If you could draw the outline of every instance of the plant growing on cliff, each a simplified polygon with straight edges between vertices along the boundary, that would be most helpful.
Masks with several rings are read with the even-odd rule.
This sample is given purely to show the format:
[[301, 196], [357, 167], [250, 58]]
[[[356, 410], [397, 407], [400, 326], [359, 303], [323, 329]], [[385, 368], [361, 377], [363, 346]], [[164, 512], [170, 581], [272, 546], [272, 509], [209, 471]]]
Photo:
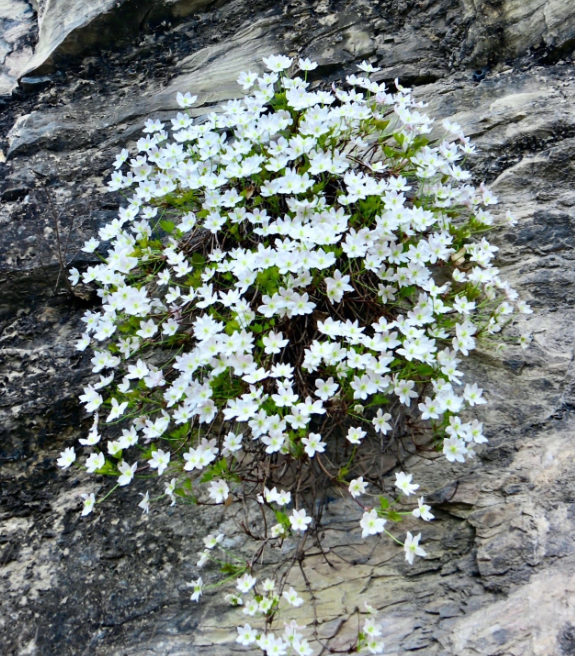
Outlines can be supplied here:
[[[258, 582], [253, 567], [264, 546], [298, 539], [298, 563], [308, 535], [320, 542], [323, 503], [329, 493], [344, 496], [360, 511], [357, 530], [365, 538], [384, 533], [403, 546], [407, 562], [426, 555], [417, 536], [408, 531], [403, 541], [394, 526], [407, 513], [426, 521], [434, 517], [422, 496], [410, 511], [397, 502], [420, 489], [408, 473], [395, 475], [396, 500], [383, 494], [378, 454], [406, 434], [421, 447], [461, 463], [473, 456], [473, 445], [485, 442], [481, 423], [462, 419], [466, 409], [485, 402], [478, 386], [463, 383], [459, 364], [481, 338], [499, 332], [515, 311], [531, 312], [491, 264], [496, 250], [483, 236], [495, 220], [488, 209], [498, 201], [486, 186], [473, 187], [461, 161], [475, 149], [457, 125], [444, 121], [447, 139], [431, 143], [432, 122], [407, 90], [396, 83], [396, 93], [369, 78], [377, 70], [363, 62], [360, 75], [348, 75], [346, 88], [311, 91], [305, 75], [317, 65], [300, 59], [304, 78], [286, 75], [294, 62], [286, 56], [269, 56], [266, 74], [242, 73], [237, 80], [247, 94], [199, 121], [186, 111], [196, 100], [189, 93], [177, 95], [182, 111], [171, 122], [171, 139], [162, 121], [148, 120], [133, 159], [125, 149], [118, 155], [109, 188], [124, 192], [128, 203], [98, 235], [110, 244], [102, 263], [70, 274], [71, 282], [97, 283], [103, 307], [84, 316], [86, 330], [77, 348], [93, 350], [93, 372], [100, 377], [85, 388], [80, 400], [94, 417], [91, 431], [79, 441], [90, 451], [83, 463], [88, 472], [116, 477], [120, 488], [142, 475], [156, 478], [160, 496], [142, 495], [141, 508], [147, 513], [153, 501], [205, 505], [243, 503], [247, 513], [260, 512], [256, 530], [248, 520], [243, 529], [255, 540], [255, 557], [247, 561], [227, 551], [223, 535], [208, 535], [197, 567], [214, 560], [237, 588], [228, 599], [249, 617], [261, 617], [265, 628], [238, 626], [238, 643], [255, 644], [268, 654], [314, 653], [293, 620], [281, 635], [273, 630], [273, 621], [304, 601], [283, 576]], [[369, 612], [351, 649], [382, 653], [381, 633]], [[57, 463], [66, 468], [76, 460], [75, 449], [66, 449]], [[205, 585], [200, 577], [192, 583], [192, 600], [199, 600]], [[83, 514], [90, 514], [97, 502], [93, 494], [85, 497]], [[93, 237], [83, 249], [94, 253], [101, 243]]]

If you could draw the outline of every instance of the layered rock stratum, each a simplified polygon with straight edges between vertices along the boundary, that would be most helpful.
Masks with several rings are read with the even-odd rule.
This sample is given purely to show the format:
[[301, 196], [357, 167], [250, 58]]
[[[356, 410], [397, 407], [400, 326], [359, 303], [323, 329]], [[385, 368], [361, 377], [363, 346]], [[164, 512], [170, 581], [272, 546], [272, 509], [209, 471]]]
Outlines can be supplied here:
[[314, 76], [318, 84], [342, 78], [365, 58], [382, 68], [377, 79], [412, 85], [432, 116], [458, 121], [480, 150], [470, 162], [476, 181], [485, 179], [520, 222], [493, 234], [500, 269], [536, 312], [511, 330], [529, 330], [534, 337], [531, 349], [478, 350], [467, 364], [466, 377], [485, 388], [489, 401], [476, 415], [485, 424], [490, 443], [466, 466], [409, 454], [403, 464], [423, 483], [437, 519], [423, 531], [427, 557], [411, 568], [393, 543], [362, 541], [354, 518], [335, 502], [327, 508], [331, 527], [326, 536], [327, 558], [313, 558], [309, 566], [323, 622], [318, 629], [334, 648], [344, 648], [355, 629], [354, 612], [360, 595], [377, 609], [388, 653], [433, 656], [567, 656], [575, 654], [575, 376], [573, 365], [575, 310], [575, 68], [575, 4], [561, 0], [364, 0], [319, 1], [95, 0], [0, 0], [0, 514], [0, 641], [2, 654], [141, 656], [234, 654], [232, 613], [215, 594], [199, 605], [190, 603], [187, 582], [193, 578], [202, 536], [218, 523], [239, 551], [244, 548], [233, 507], [205, 516], [189, 505], [141, 516], [137, 486], [115, 497], [93, 517], [80, 518], [79, 494], [104, 486], [76, 471], [59, 472], [54, 458], [87, 428], [76, 397], [90, 374], [89, 356], [74, 350], [84, 310], [98, 301], [88, 288], [72, 295], [63, 283], [63, 267], [89, 263], [79, 245], [115, 213], [121, 198], [104, 187], [116, 151], [135, 142], [147, 116], [166, 118], [176, 110], [175, 91], [198, 94], [197, 116], [238, 93], [235, 80], [240, 70], [260, 68], [261, 57], [274, 52], [306, 55], [321, 63]]

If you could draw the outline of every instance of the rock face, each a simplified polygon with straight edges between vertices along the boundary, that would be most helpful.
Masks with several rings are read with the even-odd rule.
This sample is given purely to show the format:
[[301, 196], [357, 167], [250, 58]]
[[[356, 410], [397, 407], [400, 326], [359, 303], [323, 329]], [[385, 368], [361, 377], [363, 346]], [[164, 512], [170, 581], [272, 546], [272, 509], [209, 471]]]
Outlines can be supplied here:
[[33, 46], [38, 30], [32, 6], [24, 0], [0, 0], [0, 98], [9, 95], [15, 86], [33, 52]]
[[529, 48], [541, 48], [547, 51], [548, 58], [557, 60], [562, 54], [572, 51], [575, 41], [575, 6], [571, 3], [560, 0], [526, 0], [522, 2], [515, 0], [505, 0], [494, 2], [487, 0], [464, 0], [465, 14], [474, 18], [469, 28], [468, 39], [471, 50], [470, 59], [493, 61], [521, 55]]
[[[360, 594], [379, 611], [388, 654], [550, 656], [575, 654], [575, 492], [574, 457], [575, 191], [575, 72], [571, 57], [575, 32], [575, 8], [571, 2], [393, 1], [287, 2], [234, 0], [216, 5], [197, 2], [131, 3], [46, 1], [37, 6], [40, 36], [30, 60], [36, 35], [31, 8], [21, 0], [0, 0], [2, 80], [48, 77], [41, 83], [23, 81], [0, 113], [0, 385], [0, 606], [0, 642], [3, 654], [188, 655], [228, 654], [233, 616], [216, 595], [192, 606], [186, 582], [192, 580], [201, 538], [217, 523], [239, 553], [244, 548], [233, 506], [208, 516], [188, 506], [143, 516], [136, 507], [142, 486], [118, 496], [94, 518], [80, 519], [78, 494], [106, 486], [76, 472], [58, 472], [53, 458], [86, 428], [76, 395], [89, 374], [89, 355], [76, 352], [71, 343], [81, 333], [81, 313], [97, 301], [88, 291], [71, 295], [62, 282], [62, 265], [86, 265], [78, 246], [115, 212], [121, 198], [103, 188], [115, 151], [134, 142], [146, 116], [166, 117], [175, 109], [175, 90], [198, 93], [200, 114], [237, 93], [234, 81], [239, 70], [258, 67], [261, 56], [273, 52], [302, 53], [320, 61], [316, 79], [330, 81], [353, 71], [353, 63], [366, 58], [382, 67], [380, 78], [414, 84], [433, 117], [454, 117], [480, 148], [471, 165], [478, 180], [486, 179], [520, 223], [494, 234], [501, 270], [537, 312], [516, 330], [528, 329], [535, 338], [530, 350], [481, 351], [469, 362], [466, 377], [486, 388], [490, 403], [477, 413], [491, 441], [466, 467], [412, 456], [405, 465], [425, 484], [437, 518], [423, 533], [428, 557], [410, 568], [390, 541], [362, 542], [350, 511], [334, 502], [328, 509], [327, 555], [311, 562], [310, 574], [324, 622], [317, 629], [333, 648], [345, 648], [356, 627], [355, 609]], [[305, 583], [294, 576], [292, 583], [305, 590]], [[122, 34], [115, 45], [110, 34]]]
[[39, 38], [33, 56], [26, 66], [25, 75], [38, 75], [55, 70], [56, 64], [69, 58], [96, 52], [107, 46], [117, 46], [128, 43], [146, 27], [167, 19], [185, 17], [203, 10], [210, 4], [210, 0], [98, 0], [94, 1], [62, 0], [45, 0], [39, 4], [38, 11]]

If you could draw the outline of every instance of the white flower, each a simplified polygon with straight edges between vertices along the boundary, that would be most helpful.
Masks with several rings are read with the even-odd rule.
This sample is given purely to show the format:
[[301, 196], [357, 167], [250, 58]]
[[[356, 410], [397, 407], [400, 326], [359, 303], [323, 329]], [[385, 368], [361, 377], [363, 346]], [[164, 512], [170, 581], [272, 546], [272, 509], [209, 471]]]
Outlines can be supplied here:
[[376, 638], [369, 638], [366, 642], [366, 647], [371, 654], [378, 655], [383, 654], [385, 645], [383, 641], [379, 640]]
[[197, 561], [196, 565], [198, 568], [202, 568], [209, 559], [209, 551], [210, 550], [206, 549], [204, 551], [200, 552], [198, 552], [198, 555], [200, 555], [200, 559]]
[[418, 500], [418, 507], [412, 511], [413, 516], [423, 519], [425, 521], [429, 521], [435, 518], [430, 512], [431, 508], [430, 506], [424, 503], [424, 498], [420, 497]]
[[531, 314], [534, 312], [533, 311], [529, 305], [524, 301], [520, 300], [516, 303], [516, 307], [519, 312], [523, 314]]
[[307, 454], [310, 458], [314, 456], [316, 452], [323, 453], [325, 450], [326, 443], [321, 440], [321, 435], [314, 433], [310, 433], [308, 438], [303, 438], [301, 442], [305, 445], [304, 449]]
[[147, 365], [139, 358], [135, 365], [129, 364], [128, 367], [128, 373], [126, 376], [127, 379], [142, 379], [146, 377], [149, 373], [149, 369]]
[[124, 461], [123, 461], [118, 465], [118, 469], [121, 475], [118, 478], [118, 485], [123, 486], [128, 485], [132, 480], [136, 471], [137, 467], [137, 462], [130, 466], [130, 465]]
[[349, 491], [352, 497], [355, 498], [363, 494], [365, 494], [367, 486], [367, 482], [364, 482], [363, 477], [361, 477], [352, 480], [349, 485]]
[[283, 55], [270, 55], [268, 58], [264, 57], [263, 60], [264, 63], [269, 70], [276, 72], [280, 72], [287, 69], [292, 65], [293, 59]]
[[238, 635], [235, 641], [244, 646], [247, 646], [255, 642], [256, 638], [258, 634], [256, 630], [246, 623], [243, 627], [241, 626], [237, 627]]
[[142, 510], [144, 514], [148, 514], [149, 512], [149, 492], [144, 493], [146, 494], [139, 493], [143, 498], [141, 502], [138, 505]]
[[267, 592], [273, 592], [275, 589], [276, 585], [274, 580], [269, 578], [262, 582], [262, 588]]
[[376, 416], [373, 420], [373, 424], [377, 432], [381, 432], [384, 435], [391, 430], [391, 426], [389, 422], [392, 418], [391, 414], [387, 413], [383, 413], [381, 409], [379, 409]]
[[[121, 152], [117, 155], [116, 156], [114, 166], [115, 170], [121, 167], [123, 163], [128, 160], [129, 155], [129, 151], [125, 148], [121, 150]], [[91, 242], [93, 239], [92, 237], [87, 243]], [[90, 252], [92, 251], [87, 251]]]
[[254, 598], [246, 602], [243, 609], [243, 613], [249, 616], [253, 616], [257, 614], [260, 610], [258, 601]]
[[465, 387], [463, 394], [464, 399], [472, 406], [486, 403], [486, 400], [482, 397], [483, 391], [475, 384], [472, 385], [468, 384]]
[[93, 473], [98, 470], [104, 467], [105, 463], [105, 455], [101, 452], [96, 453], [92, 453], [86, 461], [86, 469], [88, 473]]
[[173, 478], [169, 483], [165, 484], [164, 493], [172, 499], [171, 506], [176, 505], [176, 501], [174, 493], [177, 483], [177, 479]]
[[198, 601], [202, 593], [203, 586], [203, 582], [200, 576], [198, 579], [188, 584], [188, 586], [193, 588], [193, 592], [191, 596], [191, 601]]
[[329, 277], [325, 278], [327, 290], [327, 295], [331, 302], [339, 303], [342, 299], [345, 292], [350, 292], [355, 290], [349, 283], [351, 278], [349, 275], [343, 275], [338, 269], [334, 273], [334, 277]]
[[301, 606], [304, 602], [302, 598], [298, 596], [297, 592], [295, 591], [293, 587], [290, 587], [289, 590], [283, 592], [282, 595], [291, 606], [297, 607]]
[[294, 639], [292, 646], [295, 652], [300, 656], [313, 656], [313, 650], [310, 646], [307, 640], [303, 639]]
[[305, 509], [297, 510], [293, 509], [292, 514], [289, 519], [291, 526], [294, 531], [299, 531], [303, 532], [307, 530], [308, 526], [312, 522], [312, 518], [307, 516]]
[[362, 536], [364, 538], [370, 535], [374, 535], [382, 532], [386, 523], [386, 520], [378, 516], [377, 510], [373, 509], [370, 511], [364, 513], [360, 522], [360, 527], [363, 529]]
[[157, 332], [158, 328], [153, 319], [146, 321], [142, 321], [140, 324], [140, 329], [135, 333], [139, 336], [144, 339], [150, 338], [154, 336]]
[[62, 468], [66, 469], [72, 465], [76, 459], [76, 455], [75, 451], [73, 447], [69, 447], [62, 451], [60, 456], [57, 460], [57, 465]]
[[416, 391], [413, 389], [415, 385], [414, 381], [410, 380], [398, 380], [394, 388], [394, 392], [400, 399], [401, 403], [407, 406], [410, 406], [411, 400], [413, 398], [417, 398], [418, 395]]
[[270, 643], [267, 649], [267, 656], [286, 656], [288, 651], [289, 645], [280, 638], [272, 636], [271, 637]]
[[367, 73], [376, 72], [380, 71], [381, 69], [375, 67], [366, 61], [364, 61], [360, 64], [357, 64], [358, 68], [363, 71]]
[[321, 379], [317, 379], [315, 382], [316, 388], [317, 386], [316, 396], [325, 401], [326, 401], [333, 397], [339, 388], [339, 384], [335, 383], [332, 376], [325, 381]]
[[285, 529], [283, 525], [278, 523], [278, 524], [273, 525], [271, 528], [271, 534], [272, 538], [275, 538], [280, 537], [285, 535]]
[[111, 404], [112, 408], [106, 420], [107, 424], [108, 423], [117, 418], [121, 416], [125, 411], [128, 405], [128, 402], [119, 403], [116, 398], [113, 397], [111, 400]]
[[411, 564], [413, 564], [415, 556], [425, 557], [427, 555], [423, 548], [419, 546], [419, 542], [421, 538], [421, 534], [414, 536], [409, 532], [407, 532], [406, 537], [404, 544], [405, 556], [406, 560]]
[[210, 534], [202, 539], [207, 549], [213, 549], [217, 544], [221, 543], [224, 538], [224, 534], [219, 534], [216, 536], [212, 535], [214, 534]]
[[443, 452], [449, 462], [453, 462], [457, 461], [461, 462], [465, 462], [465, 455], [467, 454], [468, 450], [463, 439], [454, 436], [449, 438], [444, 439], [443, 446]]
[[254, 85], [258, 78], [258, 74], [249, 71], [247, 72], [241, 72], [237, 80], [238, 84], [246, 91], [250, 89]]
[[298, 61], [298, 65], [301, 70], [308, 71], [316, 69], [319, 65], [317, 63], [313, 62], [308, 58], [300, 58]]
[[69, 271], [69, 275], [68, 277], [72, 285], [75, 286], [77, 285], [79, 281], [80, 275], [79, 271], [75, 268], [71, 268]]
[[82, 511], [81, 516], [86, 516], [90, 514], [93, 510], [96, 502], [94, 493], [89, 494], [83, 494], [81, 495], [84, 500], [83, 503], [83, 507]]
[[377, 637], [381, 635], [381, 630], [375, 623], [374, 617], [367, 617], [364, 623], [363, 631], [365, 635], [372, 637]]
[[209, 496], [217, 503], [221, 503], [225, 501], [228, 497], [230, 492], [227, 484], [224, 480], [220, 479], [219, 480], [210, 482], [209, 492]]
[[103, 402], [102, 396], [98, 393], [96, 391], [92, 385], [88, 385], [88, 386], [84, 388], [84, 394], [79, 397], [81, 402], [86, 403], [86, 408], [87, 412], [93, 412], [98, 409]]
[[191, 93], [187, 92], [183, 94], [179, 91], [176, 95], [177, 102], [180, 107], [185, 108], [189, 107], [195, 103], [197, 99], [197, 96], [192, 96]]
[[223, 447], [232, 453], [237, 451], [242, 448], [242, 443], [243, 435], [230, 432], [226, 435], [223, 443]]
[[247, 593], [252, 589], [256, 582], [256, 578], [252, 576], [247, 572], [237, 579], [236, 584], [237, 589], [243, 594]]
[[240, 596], [233, 593], [228, 593], [230, 594], [225, 595], [224, 600], [228, 603], [233, 606], [240, 606], [244, 605], [243, 599]]
[[289, 339], [284, 339], [282, 333], [269, 332], [269, 334], [263, 337], [264, 351], [268, 354], [276, 354], [280, 353], [282, 349], [289, 343]]
[[76, 343], [76, 349], [80, 351], [84, 351], [89, 345], [90, 347], [91, 340], [90, 336], [88, 333], [84, 333], [81, 337]]
[[158, 470], [158, 475], [162, 475], [168, 466], [170, 462], [171, 454], [162, 450], [163, 449], [158, 449], [153, 451], [149, 462], [150, 468]]
[[412, 474], [407, 474], [403, 472], [398, 472], [394, 475], [396, 476], [395, 486], [400, 490], [407, 496], [413, 494], [420, 486], [416, 484], [411, 483], [412, 479]]
[[100, 243], [99, 240], [96, 239], [92, 237], [87, 241], [81, 249], [83, 251], [87, 253], [92, 253], [96, 250]]
[[274, 599], [271, 597], [265, 597], [259, 600], [259, 612], [263, 614], [268, 614], [271, 609], [274, 603]]
[[457, 136], [463, 136], [463, 131], [462, 127], [458, 124], [449, 120], [450, 119], [444, 119], [442, 123], [445, 130]]
[[363, 439], [367, 433], [358, 427], [350, 427], [346, 436], [349, 441], [353, 444], [360, 444]]

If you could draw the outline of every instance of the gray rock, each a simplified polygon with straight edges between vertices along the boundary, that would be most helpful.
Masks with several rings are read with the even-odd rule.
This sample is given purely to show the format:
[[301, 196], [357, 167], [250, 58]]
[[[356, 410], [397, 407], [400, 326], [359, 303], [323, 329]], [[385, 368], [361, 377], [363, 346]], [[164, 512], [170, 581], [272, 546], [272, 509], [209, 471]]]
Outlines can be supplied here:
[[0, 99], [10, 94], [17, 84], [17, 80], [24, 71], [26, 63], [32, 55], [33, 47], [37, 34], [37, 26], [32, 6], [25, 0], [0, 0]]
[[[456, 119], [476, 141], [480, 152], [470, 161], [477, 180], [485, 178], [520, 221], [515, 228], [498, 229], [491, 238], [500, 247], [497, 265], [537, 311], [509, 328], [513, 331], [529, 330], [535, 338], [532, 348], [499, 354], [485, 346], [467, 364], [466, 377], [486, 388], [490, 403], [477, 410], [491, 440], [468, 466], [407, 456], [405, 465], [426, 488], [421, 492], [433, 503], [436, 519], [422, 531], [428, 558], [408, 568], [399, 549], [388, 540], [365, 543], [356, 531], [356, 518], [344, 504], [329, 503], [325, 541], [331, 566], [319, 555], [309, 563], [324, 622], [317, 629], [337, 649], [346, 649], [356, 630], [358, 599], [364, 598], [378, 610], [388, 654], [537, 656], [572, 652], [575, 587], [575, 478], [572, 471], [575, 392], [573, 362], [575, 310], [574, 211], [575, 72], [571, 63], [554, 63], [554, 52], [566, 56], [574, 24], [571, 3], [487, 3], [408, 3], [338, 2], [232, 2], [196, 15], [193, 2], [164, 5], [175, 24], [147, 33], [121, 53], [108, 53], [109, 37], [90, 42], [90, 58], [74, 45], [63, 60], [67, 35], [49, 55], [64, 72], [74, 63], [76, 73], [9, 103], [0, 117], [1, 148], [11, 155], [0, 165], [0, 523], [0, 642], [6, 655], [84, 653], [109, 656], [218, 655], [233, 653], [233, 614], [214, 594], [199, 605], [191, 604], [186, 582], [192, 579], [201, 536], [220, 525], [236, 553], [247, 553], [234, 507], [205, 514], [181, 506], [143, 518], [136, 506], [146, 481], [118, 496], [91, 519], [79, 518], [79, 493], [104, 489], [107, 483], [77, 473], [56, 471], [54, 456], [86, 429], [77, 396], [89, 373], [89, 355], [76, 352], [71, 342], [81, 333], [83, 311], [97, 302], [87, 288], [70, 295], [61, 281], [60, 260], [86, 266], [78, 247], [116, 208], [120, 199], [103, 188], [115, 150], [133, 143], [146, 116], [168, 117], [175, 109], [176, 90], [198, 92], [200, 114], [237, 93], [234, 81], [240, 69], [258, 67], [261, 55], [281, 51], [319, 57], [318, 82], [351, 73], [354, 61], [367, 58], [382, 66], [381, 79], [403, 78], [419, 85], [417, 93], [434, 117]], [[71, 28], [69, 44], [94, 30], [97, 20]], [[471, 67], [490, 61], [486, 78], [474, 82]], [[67, 237], [65, 251], [58, 253], [55, 229]], [[525, 56], [544, 39], [547, 51]], [[51, 195], [58, 219], [50, 213], [46, 193]], [[218, 573], [207, 567], [204, 579], [214, 581]], [[418, 523], [404, 522], [405, 530], [422, 530]], [[107, 12], [111, 27], [121, 14]], [[521, 55], [508, 66], [496, 61]]]
[[469, 21], [469, 29], [467, 41], [471, 49], [468, 60], [483, 63], [519, 56], [529, 49], [543, 47], [551, 60], [558, 61], [563, 54], [573, 50], [575, 42], [575, 6], [571, 3], [560, 0], [505, 0], [495, 3], [484, 0], [463, 0], [465, 19]]
[[52, 83], [54, 78], [48, 75], [43, 76], [25, 76], [20, 78], [19, 83], [20, 87], [28, 91], [36, 90], [47, 86]]
[[97, 51], [104, 47], [116, 47], [130, 42], [147, 25], [171, 18], [180, 18], [204, 10], [212, 0], [98, 0], [94, 1], [62, 0], [47, 0], [41, 3], [38, 11], [39, 37], [34, 54], [26, 66], [25, 73], [39, 75], [48, 72], [52, 72], [59, 61]]

